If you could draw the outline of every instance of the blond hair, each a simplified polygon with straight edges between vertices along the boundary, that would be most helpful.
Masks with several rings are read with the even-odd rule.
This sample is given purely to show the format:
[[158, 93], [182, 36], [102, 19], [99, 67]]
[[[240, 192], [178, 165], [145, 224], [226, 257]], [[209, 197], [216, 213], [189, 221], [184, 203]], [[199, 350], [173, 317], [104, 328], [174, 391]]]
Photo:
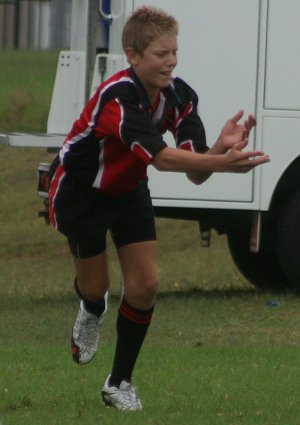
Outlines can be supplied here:
[[178, 35], [178, 23], [176, 19], [161, 9], [154, 7], [144, 6], [137, 9], [130, 15], [125, 24], [123, 31], [122, 40], [123, 50], [129, 47], [135, 50], [137, 53], [142, 54], [149, 44], [158, 37], [164, 35]]

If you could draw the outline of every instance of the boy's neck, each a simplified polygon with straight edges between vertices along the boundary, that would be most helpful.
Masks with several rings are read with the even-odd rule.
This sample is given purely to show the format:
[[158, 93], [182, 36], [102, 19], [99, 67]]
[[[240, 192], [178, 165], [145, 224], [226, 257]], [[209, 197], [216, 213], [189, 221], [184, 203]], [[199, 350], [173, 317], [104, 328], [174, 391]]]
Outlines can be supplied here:
[[160, 94], [160, 90], [156, 90], [156, 91], [152, 93], [148, 93], [150, 101], [152, 107], [155, 107], [156, 103], [157, 104]]
[[151, 112], [154, 113], [157, 108], [159, 104], [160, 98], [160, 91], [159, 91], [153, 101], [150, 97], [151, 105]]

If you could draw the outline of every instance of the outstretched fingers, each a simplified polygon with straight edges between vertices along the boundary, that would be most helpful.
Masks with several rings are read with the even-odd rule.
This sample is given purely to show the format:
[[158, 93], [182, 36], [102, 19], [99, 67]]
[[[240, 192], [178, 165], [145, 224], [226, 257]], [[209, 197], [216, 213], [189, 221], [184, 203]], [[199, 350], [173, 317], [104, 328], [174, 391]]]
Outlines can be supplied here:
[[247, 151], [242, 150], [248, 144], [248, 139], [246, 139], [241, 142], [237, 143], [227, 154], [228, 158], [228, 164], [231, 171], [236, 172], [245, 173], [252, 170], [254, 167], [270, 162], [270, 157], [263, 152], [259, 150]]
[[261, 165], [270, 162], [270, 157], [263, 152], [256, 150], [258, 151], [240, 152], [240, 157], [238, 161], [242, 169], [243, 167], [245, 172], [249, 171], [255, 167], [259, 165]]
[[252, 151], [254, 152], [249, 152], [250, 156], [248, 157], [249, 161], [251, 161], [252, 164], [258, 165], [270, 162], [270, 157], [263, 152], [259, 151]]
[[232, 123], [237, 124], [243, 116], [244, 115], [244, 111], [242, 110], [241, 110], [233, 116], [229, 121], [234, 122]]
[[243, 134], [244, 138], [248, 137], [252, 128], [256, 125], [256, 120], [254, 116], [253, 115], [249, 115], [247, 119], [245, 120], [243, 125], [244, 127], [244, 129]]

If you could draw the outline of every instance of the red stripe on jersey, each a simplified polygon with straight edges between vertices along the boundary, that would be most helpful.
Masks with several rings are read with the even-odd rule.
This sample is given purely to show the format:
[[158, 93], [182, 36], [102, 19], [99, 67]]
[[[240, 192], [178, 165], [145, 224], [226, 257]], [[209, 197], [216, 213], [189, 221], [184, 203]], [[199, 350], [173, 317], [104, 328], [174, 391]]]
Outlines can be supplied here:
[[[101, 143], [101, 153], [99, 159], [99, 168], [95, 179], [92, 186], [110, 194], [116, 194], [129, 191], [136, 186], [136, 182], [142, 180], [146, 175], [146, 166], [139, 156], [132, 152], [129, 146], [122, 141], [120, 131], [123, 121], [123, 110], [116, 98], [106, 105], [97, 124], [96, 131], [96, 136], [101, 138], [106, 134], [110, 134]], [[146, 163], [151, 162], [147, 159]], [[127, 172], [132, 169], [131, 173]]]
[[65, 174], [65, 172], [62, 166], [60, 165], [59, 165], [52, 179], [50, 188], [49, 193], [49, 216], [50, 222], [56, 229], [57, 225], [55, 214], [55, 208], [54, 206], [55, 198], [59, 189], [60, 184]]
[[[99, 180], [96, 179], [93, 184], [93, 187], [100, 188], [100, 190], [112, 195], [120, 193], [124, 193], [129, 191], [136, 186], [137, 177], [141, 181], [146, 175], [146, 171], [145, 164], [137, 159], [135, 155], [131, 152], [129, 148], [120, 141], [112, 138], [105, 139], [102, 147], [103, 151], [103, 159], [102, 166], [99, 167], [98, 176]], [[129, 169], [133, 169], [132, 174], [127, 173]]]
[[191, 113], [193, 109], [193, 103], [191, 102], [189, 102], [182, 114], [179, 115], [175, 123], [175, 127], [177, 128], [180, 125], [181, 121]]
[[150, 163], [152, 159], [152, 155], [138, 142], [133, 142], [131, 146], [133, 153], [143, 161], [143, 163], [148, 164]]
[[186, 140], [188, 141], [185, 141], [181, 143], [180, 142], [179, 148], [183, 150], [190, 151], [194, 152], [193, 143], [191, 140]]

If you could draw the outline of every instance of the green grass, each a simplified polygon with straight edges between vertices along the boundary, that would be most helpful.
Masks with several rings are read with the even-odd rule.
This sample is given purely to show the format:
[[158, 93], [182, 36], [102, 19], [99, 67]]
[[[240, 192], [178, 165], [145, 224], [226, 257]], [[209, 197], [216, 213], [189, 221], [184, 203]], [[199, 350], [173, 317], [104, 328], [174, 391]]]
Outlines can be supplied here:
[[[159, 347], [147, 348], [147, 353], [141, 356], [137, 377], [141, 394], [145, 400], [146, 406], [143, 412], [132, 415], [104, 408], [99, 401], [99, 385], [105, 378], [104, 368], [109, 368], [108, 358], [112, 355], [111, 348], [105, 345], [102, 349], [101, 355], [91, 365], [81, 368], [71, 364], [67, 354], [47, 346], [47, 352], [39, 347], [29, 350], [23, 350], [23, 359], [21, 364], [18, 357], [13, 357], [14, 353], [7, 351], [7, 355], [15, 360], [17, 366], [8, 372], [17, 378], [13, 384], [11, 379], [7, 382], [2, 395], [3, 412], [1, 418], [4, 424], [94, 424], [98, 423], [111, 424], [129, 424], [133, 421], [138, 424], [167, 425], [176, 423], [199, 424], [277, 424], [299, 424], [298, 387], [295, 378], [299, 378], [297, 353], [278, 349], [270, 350], [266, 348], [241, 350], [234, 348], [228, 349], [200, 350], [193, 348], [172, 350]], [[174, 372], [174, 368], [185, 369], [185, 374], [179, 377]], [[28, 367], [31, 371], [32, 379], [28, 379]], [[158, 387], [158, 382], [166, 386]], [[34, 367], [31, 359], [35, 358]]]
[[[0, 425], [52, 425], [85, 424], [124, 425], [133, 423], [147, 425], [300, 425], [300, 408], [299, 404], [300, 382], [299, 356], [300, 326], [299, 298], [292, 294], [274, 294], [257, 290], [243, 279], [234, 267], [223, 236], [212, 234], [212, 247], [208, 249], [200, 248], [198, 223], [176, 220], [158, 219], [160, 293], [158, 297], [153, 321], [136, 367], [134, 377], [145, 406], [143, 411], [135, 414], [123, 413], [104, 407], [100, 400], [100, 390], [111, 366], [115, 341], [115, 323], [120, 293], [120, 270], [111, 240], [108, 244], [112, 284], [108, 315], [103, 327], [103, 344], [92, 364], [81, 367], [71, 362], [69, 346], [70, 332], [79, 304], [72, 290], [73, 266], [64, 238], [47, 225], [36, 214], [43, 206], [36, 194], [36, 170], [39, 162], [51, 161], [52, 156], [42, 149], [0, 147], [0, 367]], [[18, 125], [8, 111], [5, 120], [2, 114], [10, 103], [10, 90], [3, 86], [3, 68], [0, 67], [0, 131], [27, 131], [45, 128], [45, 116], [55, 69], [54, 52], [34, 52], [30, 67], [23, 57], [31, 58], [28, 52], [7, 52], [5, 65], [10, 71], [10, 79], [16, 93], [21, 87], [29, 91], [34, 87], [37, 112], [30, 121], [27, 109]], [[28, 78], [38, 71], [46, 79], [37, 85], [29, 85]], [[274, 298], [280, 304], [273, 308], [266, 303]]]
[[[120, 292], [119, 284], [120, 274], [116, 256], [109, 239], [109, 248], [112, 285], [109, 312], [103, 328], [103, 345], [94, 362], [83, 368], [72, 363], [69, 350], [70, 330], [79, 305], [72, 289], [73, 267], [64, 238], [37, 217], [37, 212], [42, 205], [36, 194], [36, 168], [39, 161], [49, 160], [51, 156], [41, 149], [0, 147], [0, 154], [0, 230], [1, 234], [0, 257], [0, 365], [0, 424], [9, 425], [98, 424], [130, 424], [173, 425], [177, 423], [217, 425], [300, 425], [300, 413], [298, 395], [300, 390], [299, 353], [300, 327], [299, 299], [291, 294], [275, 294], [258, 291], [242, 279], [231, 261], [224, 238], [213, 234], [211, 249], [200, 248], [197, 223], [174, 220], [158, 219], [160, 289], [153, 321], [135, 371], [135, 379], [146, 408], [134, 417], [104, 408], [100, 400], [100, 389], [111, 365], [115, 340], [115, 322]], [[270, 307], [265, 303], [274, 297], [281, 303], [276, 307]]]
[[0, 56], [0, 133], [11, 132], [44, 132], [46, 129], [46, 125], [52, 90], [58, 58], [58, 51], [24, 51], [1, 51]]
[[[297, 301], [287, 296], [281, 308], [267, 308], [264, 302], [266, 294], [235, 294], [227, 295], [223, 293], [164, 295], [158, 298], [154, 320], [136, 368], [135, 379], [145, 404], [145, 410], [134, 417], [135, 424], [170, 425], [177, 423], [199, 424], [265, 424], [299, 425], [299, 415], [299, 317]], [[1, 340], [0, 361], [3, 366], [0, 381], [0, 421], [5, 424], [95, 424], [99, 422], [107, 424], [128, 424], [132, 422], [132, 415], [120, 413], [104, 407], [100, 401], [100, 388], [110, 368], [115, 337], [114, 325], [118, 300], [114, 296], [110, 302], [110, 310], [103, 329], [103, 344], [99, 353], [91, 364], [83, 367], [73, 364], [69, 352], [69, 333], [77, 307], [74, 295], [67, 295], [42, 299], [24, 296], [17, 299], [1, 297], [1, 324], [6, 323]], [[171, 311], [176, 311], [176, 317], [170, 320]], [[294, 318], [287, 325], [288, 316]]]

